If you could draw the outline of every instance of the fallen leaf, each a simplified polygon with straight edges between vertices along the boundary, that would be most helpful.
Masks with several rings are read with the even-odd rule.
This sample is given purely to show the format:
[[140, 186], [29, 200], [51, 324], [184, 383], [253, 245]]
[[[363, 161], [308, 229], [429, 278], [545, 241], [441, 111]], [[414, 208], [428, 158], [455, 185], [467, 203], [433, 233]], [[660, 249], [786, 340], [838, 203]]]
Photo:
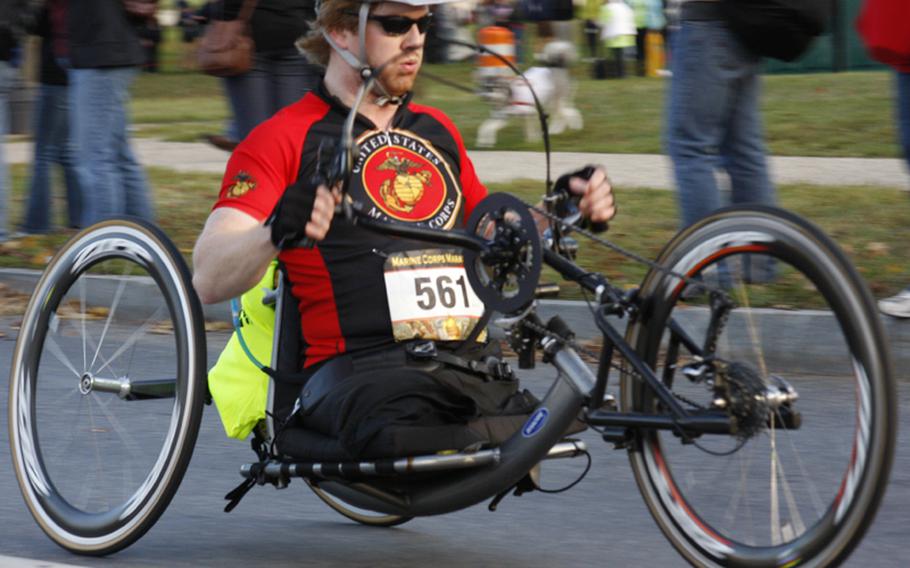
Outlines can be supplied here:
[[887, 254], [890, 252], [890, 248], [888, 244], [883, 242], [871, 242], [866, 245], [865, 250], [873, 256], [882, 256]]
[[220, 321], [205, 321], [205, 330], [210, 332], [221, 331], [233, 331], [233, 326], [230, 322]]
[[149, 328], [149, 332], [155, 334], [171, 334], [173, 331], [173, 326], [171, 320], [164, 320], [153, 323]]

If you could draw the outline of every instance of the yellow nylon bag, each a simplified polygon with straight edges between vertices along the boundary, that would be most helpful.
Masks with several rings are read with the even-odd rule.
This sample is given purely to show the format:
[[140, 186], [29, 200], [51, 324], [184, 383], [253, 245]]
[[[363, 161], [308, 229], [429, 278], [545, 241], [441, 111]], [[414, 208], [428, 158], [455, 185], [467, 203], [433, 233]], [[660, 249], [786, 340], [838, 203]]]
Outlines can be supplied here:
[[[231, 438], [246, 439], [259, 420], [264, 419], [267, 403], [269, 377], [256, 366], [243, 350], [236, 329], [208, 375], [209, 389], [219, 413], [226, 435]], [[262, 304], [265, 293], [275, 289], [275, 274], [278, 262], [272, 262], [260, 282], [253, 288], [242, 295], [240, 301], [239, 321], [243, 339], [253, 356], [262, 364], [269, 365], [271, 360], [275, 320], [274, 307]]]

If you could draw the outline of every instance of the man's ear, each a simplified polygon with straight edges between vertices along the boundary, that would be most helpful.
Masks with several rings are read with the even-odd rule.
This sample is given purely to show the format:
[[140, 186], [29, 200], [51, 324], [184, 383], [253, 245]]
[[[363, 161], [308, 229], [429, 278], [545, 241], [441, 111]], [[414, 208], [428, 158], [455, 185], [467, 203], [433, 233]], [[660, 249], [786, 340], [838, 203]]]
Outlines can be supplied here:
[[330, 29], [327, 33], [335, 44], [340, 48], [350, 51], [353, 51], [352, 47], [356, 42], [356, 34], [349, 30], [341, 29]]

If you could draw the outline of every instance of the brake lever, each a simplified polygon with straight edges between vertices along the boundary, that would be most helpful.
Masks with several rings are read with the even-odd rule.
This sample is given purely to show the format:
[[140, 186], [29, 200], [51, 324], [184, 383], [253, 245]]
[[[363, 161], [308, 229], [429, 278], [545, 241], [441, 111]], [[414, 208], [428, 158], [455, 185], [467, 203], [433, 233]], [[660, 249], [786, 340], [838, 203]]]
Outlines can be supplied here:
[[[565, 225], [574, 226], [588, 230], [594, 233], [601, 233], [607, 231], [608, 227], [608, 223], [604, 221], [593, 222], [588, 219], [583, 217], [579, 208], [581, 196], [572, 194], [567, 186], [554, 188], [558, 194], [555, 204], [554, 212], [560, 217]], [[578, 177], [585, 179], [590, 179], [594, 172], [595, 166], [587, 166], [578, 172]]]
[[[340, 182], [343, 183], [347, 170], [346, 152], [341, 147], [341, 143], [335, 144], [322, 140], [317, 150], [317, 161], [314, 174], [311, 179], [312, 186], [317, 187], [324, 185], [330, 189]], [[291, 241], [290, 246], [294, 248], [312, 249], [317, 243], [310, 237], [304, 237], [300, 239]], [[346, 195], [341, 204], [336, 205], [335, 214], [344, 214], [349, 221], [352, 215], [345, 203], [351, 200]]]

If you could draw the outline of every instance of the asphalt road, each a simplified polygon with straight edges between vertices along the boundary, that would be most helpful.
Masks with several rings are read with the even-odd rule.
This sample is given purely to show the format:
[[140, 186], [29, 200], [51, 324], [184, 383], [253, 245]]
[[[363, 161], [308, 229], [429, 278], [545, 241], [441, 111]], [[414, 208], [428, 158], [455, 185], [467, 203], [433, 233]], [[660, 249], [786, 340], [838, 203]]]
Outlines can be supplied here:
[[[153, 529], [133, 546], [107, 559], [79, 558], [59, 548], [43, 535], [25, 508], [11, 469], [8, 451], [0, 451], [0, 565], [11, 564], [10, 557], [89, 566], [282, 566], [309, 565], [430, 566], [681, 566], [685, 564], [659, 532], [636, 488], [625, 454], [611, 449], [588, 432], [584, 437], [593, 450], [594, 466], [584, 482], [562, 495], [530, 494], [520, 498], [507, 498], [493, 514], [482, 505], [441, 517], [416, 519], [392, 530], [362, 527], [344, 519], [323, 505], [299, 480], [280, 492], [268, 487], [254, 489], [232, 514], [222, 513], [223, 495], [239, 483], [238, 467], [253, 457], [246, 444], [226, 439], [214, 408], [205, 410], [203, 425], [190, 468], [174, 501]], [[906, 411], [901, 417], [901, 435], [888, 493], [872, 528], [847, 566], [906, 567], [910, 555], [903, 551], [910, 519], [910, 422]], [[7, 392], [7, 372], [15, 337], [10, 318], [0, 318], [0, 330], [9, 334], [0, 340], [1, 392]], [[565, 460], [547, 465], [544, 480], [556, 485], [569, 479], [584, 466], [582, 460]], [[525, 378], [526, 385], [539, 393], [553, 374], [545, 367], [540, 367]], [[221, 332], [208, 334], [210, 354], [217, 353], [227, 336]], [[900, 384], [901, 408], [910, 407], [910, 383]], [[0, 444], [8, 446], [7, 429], [1, 428]], [[60, 432], [66, 432], [67, 424], [59, 424]], [[148, 365], [158, 364], [150, 357]]]

